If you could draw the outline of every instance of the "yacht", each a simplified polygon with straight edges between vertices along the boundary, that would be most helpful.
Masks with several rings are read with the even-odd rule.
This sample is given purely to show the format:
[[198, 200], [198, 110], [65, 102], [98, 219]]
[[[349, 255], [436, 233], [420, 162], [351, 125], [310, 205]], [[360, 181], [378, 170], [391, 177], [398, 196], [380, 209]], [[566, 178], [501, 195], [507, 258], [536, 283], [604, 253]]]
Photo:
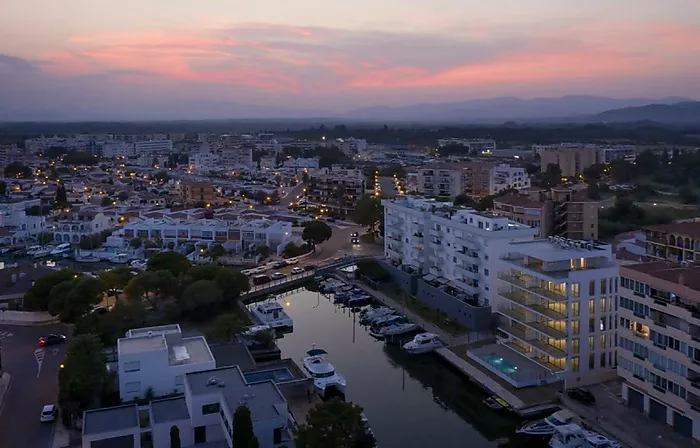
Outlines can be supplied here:
[[281, 304], [274, 300], [271, 300], [266, 302], [260, 303], [252, 307], [251, 312], [263, 325], [268, 325], [273, 328], [289, 328], [293, 327], [293, 320], [287, 314]]
[[359, 307], [367, 304], [372, 298], [371, 296], [363, 293], [357, 293], [348, 299], [345, 304], [349, 307]]
[[524, 425], [516, 431], [518, 433], [539, 436], [543, 436], [554, 435], [556, 427], [573, 423], [575, 416], [576, 415], [567, 410], [561, 410], [543, 419], [528, 423]]
[[74, 256], [76, 262], [85, 263], [97, 263], [100, 261], [98, 257], [91, 253], [84, 255], [78, 251], [76, 251], [75, 256], [75, 258]]
[[253, 337], [258, 334], [262, 332], [268, 331], [272, 329], [273, 328], [269, 325], [256, 325], [248, 327], [245, 331], [244, 331], [240, 334], [243, 336], [249, 337]]
[[38, 259], [38, 258], [42, 258], [50, 255], [54, 248], [53, 246], [44, 246], [46, 247], [42, 247], [33, 253], [33, 258]]
[[554, 448], [583, 448], [586, 441], [586, 437], [590, 434], [578, 425], [573, 423], [569, 424], [561, 425], [556, 427], [554, 434], [549, 441], [549, 447]]
[[344, 396], [346, 389], [346, 381], [344, 377], [336, 372], [333, 366], [326, 359], [327, 352], [325, 350], [313, 348], [307, 352], [308, 356], [303, 359], [303, 365], [305, 369], [313, 379], [315, 387], [320, 396], [324, 398], [331, 389], [335, 389], [336, 391]]
[[26, 249], [26, 255], [28, 256], [32, 256], [38, 251], [43, 248], [41, 247], [43, 246], [31, 246]]
[[56, 256], [65, 254], [70, 252], [71, 250], [71, 243], [62, 243], [55, 247], [50, 253], [51, 256]]
[[372, 322], [370, 329], [370, 335], [381, 340], [386, 334], [383, 332], [387, 329], [396, 325], [404, 323], [405, 321], [404, 317], [399, 315], [390, 315], [376, 320]]
[[415, 323], [408, 321], [402, 316], [401, 320], [380, 329], [381, 335], [385, 337], [388, 336], [395, 336], [413, 332], [419, 329], [419, 326]]
[[109, 263], [120, 264], [126, 264], [129, 260], [129, 255], [126, 253], [115, 253], [117, 254], [112, 254], [108, 259]]
[[609, 439], [604, 436], [594, 432], [587, 432], [587, 436], [585, 438], [585, 442], [582, 448], [622, 448], [622, 444], [616, 441]]
[[383, 306], [376, 308], [368, 308], [364, 310], [360, 313], [360, 322], [364, 324], [369, 323], [378, 318], [384, 317], [392, 314], [396, 311], [389, 307]]
[[144, 260], [134, 260], [130, 263], [130, 267], [135, 269], [144, 270], [147, 268], [147, 262]]
[[402, 346], [403, 350], [411, 354], [421, 354], [431, 352], [439, 348], [444, 347], [437, 334], [425, 332], [416, 335], [413, 339]]

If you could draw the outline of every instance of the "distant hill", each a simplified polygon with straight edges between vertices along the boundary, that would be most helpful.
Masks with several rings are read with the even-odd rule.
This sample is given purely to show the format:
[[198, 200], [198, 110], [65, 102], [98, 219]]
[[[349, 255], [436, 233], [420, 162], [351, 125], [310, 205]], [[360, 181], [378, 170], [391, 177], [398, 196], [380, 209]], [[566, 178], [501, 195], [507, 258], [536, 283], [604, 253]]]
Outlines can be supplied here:
[[615, 123], [648, 121], [666, 124], [700, 124], [700, 101], [686, 101], [673, 104], [651, 104], [639, 107], [628, 107], [610, 110], [597, 114], [589, 116], [586, 121], [593, 122], [600, 122]]
[[690, 100], [686, 98], [673, 97], [658, 99], [639, 98], [621, 99], [593, 96], [572, 95], [563, 97], [547, 98], [522, 99], [514, 97], [505, 97], [445, 103], [427, 103], [396, 107], [380, 106], [358, 109], [342, 114], [341, 117], [371, 121], [382, 121], [458, 122], [481, 123], [498, 123], [510, 120], [519, 121], [572, 121], [587, 121], [585, 117], [614, 109], [618, 109], [642, 106], [653, 104], [672, 104]]

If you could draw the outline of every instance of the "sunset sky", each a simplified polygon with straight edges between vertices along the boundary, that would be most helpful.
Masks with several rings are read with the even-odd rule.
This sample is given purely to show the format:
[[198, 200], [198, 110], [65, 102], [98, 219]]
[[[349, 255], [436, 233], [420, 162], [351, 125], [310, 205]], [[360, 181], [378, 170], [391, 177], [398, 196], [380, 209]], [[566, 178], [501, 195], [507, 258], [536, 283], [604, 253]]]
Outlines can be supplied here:
[[501, 96], [529, 97], [586, 94], [620, 97], [647, 97], [682, 96], [700, 99], [700, 0], [480, 0], [254, 0], [55, 0], [2, 0], [0, 11], [0, 108], [41, 119], [43, 113], [70, 108], [89, 114], [96, 110], [109, 117], [168, 117], [171, 109], [196, 104], [195, 118], [205, 118], [207, 105], [216, 108], [228, 102], [293, 109], [342, 111], [358, 107], [452, 101]]

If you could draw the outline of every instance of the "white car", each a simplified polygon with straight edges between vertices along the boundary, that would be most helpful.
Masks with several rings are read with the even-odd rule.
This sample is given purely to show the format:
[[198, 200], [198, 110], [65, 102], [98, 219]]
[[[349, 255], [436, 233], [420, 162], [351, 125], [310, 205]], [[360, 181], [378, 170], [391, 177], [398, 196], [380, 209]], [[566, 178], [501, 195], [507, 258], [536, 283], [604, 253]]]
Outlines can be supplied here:
[[294, 265], [298, 263], [298, 259], [294, 258], [291, 258], [286, 260], [286, 262], [290, 265]]
[[271, 279], [276, 280], [285, 278], [287, 275], [283, 273], [279, 272], [276, 272], [270, 275]]
[[45, 422], [51, 422], [55, 420], [57, 411], [56, 410], [56, 406], [52, 404], [50, 405], [45, 405], [42, 410], [40, 420], [42, 423]]
[[254, 269], [245, 269], [247, 270], [242, 270], [241, 273], [242, 274], [246, 276], [249, 276], [253, 274]]
[[296, 267], [291, 270], [291, 274], [294, 275], [302, 274], [304, 271], [304, 269], [299, 267]]

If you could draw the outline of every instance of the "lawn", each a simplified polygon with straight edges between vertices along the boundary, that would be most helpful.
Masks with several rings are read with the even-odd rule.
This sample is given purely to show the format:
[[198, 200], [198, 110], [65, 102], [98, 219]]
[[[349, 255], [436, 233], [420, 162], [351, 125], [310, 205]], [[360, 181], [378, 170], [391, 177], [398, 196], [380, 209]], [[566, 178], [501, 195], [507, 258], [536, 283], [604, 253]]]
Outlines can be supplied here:
[[408, 295], [402, 293], [392, 286], [387, 286], [380, 289], [380, 291], [420, 316], [431, 323], [437, 326], [452, 336], [456, 336], [468, 333], [471, 330], [458, 322], [448, 318], [445, 312], [432, 308], [419, 301], [415, 297]]

